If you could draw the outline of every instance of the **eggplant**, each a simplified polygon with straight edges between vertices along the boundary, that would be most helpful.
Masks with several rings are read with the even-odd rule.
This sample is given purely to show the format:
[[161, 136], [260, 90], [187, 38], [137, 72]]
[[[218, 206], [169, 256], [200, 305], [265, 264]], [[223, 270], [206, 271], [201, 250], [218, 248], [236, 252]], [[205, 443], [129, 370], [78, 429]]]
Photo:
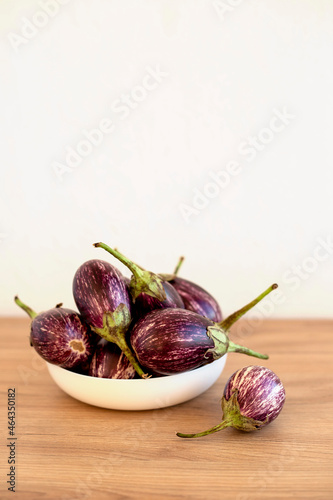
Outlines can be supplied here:
[[160, 276], [173, 286], [181, 297], [183, 301], [185, 309], [195, 312], [215, 322], [221, 322], [223, 318], [221, 309], [219, 304], [211, 294], [201, 287], [191, 281], [178, 277], [178, 272], [184, 260], [184, 257], [180, 257], [179, 261], [175, 269], [173, 274], [161, 274]]
[[266, 367], [258, 366], [248, 366], [237, 371], [230, 377], [225, 387], [222, 402], [222, 422], [219, 424], [205, 431], [194, 434], [189, 434], [177, 433], [177, 436], [185, 438], [192, 438], [201, 437], [224, 429], [227, 427], [233, 427], [239, 430], [247, 432], [259, 430], [270, 423], [277, 418], [283, 407], [285, 400], [285, 390], [281, 381], [277, 375]]
[[183, 278], [176, 277], [169, 282], [174, 287], [182, 298], [185, 308], [186, 309], [195, 312], [215, 322], [221, 322], [223, 318], [221, 309], [215, 298], [204, 289], [198, 285], [190, 281]]
[[283, 407], [285, 400], [285, 390], [281, 381], [275, 373], [266, 367], [258, 366], [248, 366], [237, 371], [230, 377], [224, 390], [224, 398], [228, 401], [232, 398], [235, 392], [237, 392], [237, 400], [242, 415], [261, 423], [250, 429], [241, 427], [241, 430], [255, 430], [267, 425], [277, 418]]
[[135, 315], [139, 317], [155, 309], [174, 308], [184, 308], [183, 300], [175, 288], [160, 276], [144, 269], [131, 261], [117, 250], [112, 248], [102, 242], [93, 244], [97, 247], [103, 248], [129, 268], [132, 273], [132, 277], [128, 286], [135, 308]]
[[169, 375], [197, 368], [223, 356], [226, 352], [238, 352], [264, 359], [268, 359], [267, 355], [260, 354], [245, 347], [236, 344], [229, 340], [229, 329], [237, 320], [273, 290], [278, 287], [275, 283], [254, 300], [219, 323], [214, 322], [192, 311], [179, 309], [164, 309], [152, 311], [135, 323], [130, 332], [130, 343], [140, 364], [154, 374]]
[[152, 311], [135, 323], [130, 333], [130, 343], [140, 364], [156, 375], [169, 375], [194, 369], [202, 365], [213, 361], [213, 352], [206, 352], [214, 346], [214, 342], [207, 335], [207, 328], [215, 326], [213, 322], [191, 311], [180, 309], [169, 308]]
[[130, 312], [131, 308], [131, 300], [123, 277], [119, 270], [106, 261], [94, 259], [82, 264], [76, 271], [73, 281], [73, 294], [75, 302], [81, 314], [87, 323], [95, 328], [103, 328], [103, 317], [106, 312], [114, 312], [120, 304], [124, 304]]
[[131, 322], [131, 299], [124, 279], [119, 270], [107, 262], [95, 259], [86, 262], [81, 265], [76, 272], [73, 281], [73, 295], [77, 306], [81, 314], [93, 331], [103, 338], [110, 342], [115, 342], [129, 360], [139, 375], [143, 378], [147, 376], [139, 365], [128, 345], [125, 336]]
[[[84, 362], [70, 369], [70, 371], [74, 372], [75, 373], [88, 376], [89, 374], [90, 365], [91, 357]], [[95, 343], [93, 351], [94, 353], [97, 344]], [[101, 339], [96, 333], [96, 338], [97, 336], [100, 341]]]
[[59, 307], [54, 308], [42, 313], [38, 314], [25, 304], [16, 296], [15, 299], [16, 304], [24, 310], [32, 319], [30, 335], [30, 344], [43, 359], [50, 363], [69, 369], [84, 365], [92, 355], [95, 344], [95, 339], [91, 336], [91, 332], [88, 326], [76, 311]]
[[89, 376], [113, 379], [132, 379], [136, 376], [136, 371], [128, 359], [117, 345], [109, 342], [104, 339], [101, 339], [98, 344], [91, 361], [89, 371]]

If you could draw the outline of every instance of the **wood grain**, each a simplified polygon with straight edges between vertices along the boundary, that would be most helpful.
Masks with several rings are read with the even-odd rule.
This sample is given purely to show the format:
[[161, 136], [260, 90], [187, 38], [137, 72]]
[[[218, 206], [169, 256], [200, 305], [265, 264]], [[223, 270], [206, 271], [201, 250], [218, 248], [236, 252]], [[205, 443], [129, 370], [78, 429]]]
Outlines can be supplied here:
[[[333, 349], [333, 320], [261, 321], [255, 327], [247, 328], [245, 322], [233, 330], [232, 340], [270, 355], [270, 359], [264, 362], [238, 354], [229, 354], [225, 369], [217, 383], [204, 394], [186, 403], [160, 410], [136, 412], [112, 411], [86, 405], [67, 396], [52, 381], [44, 365], [28, 344], [29, 320], [2, 318], [0, 322], [1, 332], [1, 399], [0, 403], [1, 453], [0, 499], [15, 498], [22, 500], [71, 500], [96, 499], [100, 500], [155, 499], [175, 500], [179, 499], [270, 500], [276, 499], [329, 500], [333, 499], [333, 401], [332, 353]], [[230, 429], [197, 440], [184, 440], [177, 437], [176, 432], [198, 432], [218, 423], [221, 417], [220, 401], [225, 383], [234, 371], [244, 366], [261, 363], [275, 371], [284, 383], [287, 396], [284, 408], [277, 420], [261, 431], [247, 434]], [[16, 494], [7, 491], [7, 390], [11, 386], [17, 390], [17, 473]]]

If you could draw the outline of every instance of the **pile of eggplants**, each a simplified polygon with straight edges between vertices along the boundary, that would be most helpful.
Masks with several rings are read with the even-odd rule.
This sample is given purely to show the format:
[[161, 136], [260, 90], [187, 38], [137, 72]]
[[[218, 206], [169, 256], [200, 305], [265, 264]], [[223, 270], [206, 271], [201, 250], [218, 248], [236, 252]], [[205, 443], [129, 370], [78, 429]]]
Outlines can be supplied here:
[[158, 377], [171, 375], [194, 369], [213, 362], [229, 352], [236, 352], [262, 359], [268, 359], [267, 354], [261, 354], [231, 341], [228, 334], [231, 326], [250, 309], [276, 288], [276, 284], [271, 286], [250, 303], [224, 319], [219, 304], [213, 296], [197, 284], [179, 277], [178, 273], [183, 257], [172, 274], [156, 274], [146, 270], [104, 243], [95, 243], [94, 246], [105, 250], [131, 271], [131, 279], [125, 277], [117, 267], [105, 260], [94, 259], [83, 263], [76, 271], [73, 281], [73, 295], [78, 311], [63, 308], [62, 304], [38, 314], [15, 296], [15, 302], [31, 317], [30, 343], [39, 355], [48, 362], [88, 376], [125, 379]]

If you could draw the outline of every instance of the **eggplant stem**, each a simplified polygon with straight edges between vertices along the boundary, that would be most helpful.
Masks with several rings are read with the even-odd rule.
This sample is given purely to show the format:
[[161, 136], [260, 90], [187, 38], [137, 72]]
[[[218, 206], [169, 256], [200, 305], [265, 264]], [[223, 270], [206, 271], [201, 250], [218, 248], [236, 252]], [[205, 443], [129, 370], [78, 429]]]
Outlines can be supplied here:
[[130, 292], [132, 297], [134, 303], [136, 299], [141, 293], [147, 294], [163, 302], [167, 297], [163, 285], [163, 279], [156, 274], [146, 270], [128, 259], [117, 250], [111, 248], [104, 243], [100, 242], [93, 245], [102, 248], [108, 252], [129, 268], [133, 275], [130, 284]]
[[174, 276], [177, 276], [178, 273], [180, 268], [181, 267], [183, 262], [185, 258], [184, 256], [181, 256], [177, 264], [173, 273]]
[[268, 355], [259, 353], [248, 348], [240, 345], [236, 344], [229, 340], [229, 344], [227, 352], [233, 352], [242, 353], [251, 356], [261, 359], [268, 359], [269, 357]]
[[241, 317], [247, 312], [251, 309], [257, 304], [266, 296], [272, 291], [278, 287], [278, 285], [277, 284], [273, 284], [266, 290], [262, 293], [255, 299], [242, 308], [238, 310], [219, 323], [217, 323], [224, 331], [228, 331], [233, 324]]
[[116, 343], [120, 348], [131, 364], [135, 369], [139, 376], [144, 379], [150, 378], [151, 376], [144, 372], [128, 346], [126, 342], [127, 341], [122, 342], [117, 341]]
[[31, 319], [34, 319], [38, 314], [28, 306], [21, 301], [18, 296], [15, 296], [14, 300], [16, 304], [28, 314]]
[[92, 330], [103, 338], [110, 342], [115, 343], [122, 351], [141, 378], [149, 378], [148, 374], [144, 373], [137, 360], [127, 344], [125, 336], [131, 319], [130, 312], [126, 306], [122, 303], [112, 312], [106, 312], [103, 316], [103, 327], [100, 328], [96, 327], [92, 327]]
[[219, 424], [205, 431], [197, 433], [191, 434], [178, 433], [176, 434], [178, 437], [187, 438], [195, 438], [204, 436], [215, 433], [228, 427], [232, 426], [232, 421], [224, 420]]
[[[119, 338], [115, 339], [107, 334], [103, 335], [99, 333], [101, 336], [110, 342], [114, 343], [118, 346], [134, 368], [138, 375], [143, 379], [150, 378], [148, 374], [144, 373], [138, 362], [132, 353], [125, 340]], [[97, 333], [97, 329], [93, 330]]]
[[97, 242], [99, 243], [94, 243], [93, 246], [102, 248], [108, 252], [116, 258], [121, 262], [137, 277], [141, 277], [141, 273], [144, 269], [140, 266], [139, 266], [132, 261], [128, 259], [116, 249], [113, 249], [106, 244], [101, 242]]

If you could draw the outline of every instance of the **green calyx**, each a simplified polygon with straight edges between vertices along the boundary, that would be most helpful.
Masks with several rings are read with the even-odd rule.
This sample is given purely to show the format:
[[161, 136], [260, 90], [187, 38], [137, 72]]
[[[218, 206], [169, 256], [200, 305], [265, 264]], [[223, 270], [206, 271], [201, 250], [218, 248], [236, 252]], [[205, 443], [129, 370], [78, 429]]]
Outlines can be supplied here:
[[206, 351], [205, 356], [206, 358], [208, 354], [212, 354], [214, 360], [219, 358], [228, 352], [234, 352], [241, 353], [261, 359], [268, 359], [268, 355], [259, 353], [248, 348], [234, 343], [229, 338], [229, 330], [234, 323], [248, 311], [254, 307], [259, 302], [272, 291], [278, 287], [278, 284], [273, 284], [255, 299], [245, 306], [232, 314], [222, 321], [221, 322], [207, 328], [207, 336], [213, 340], [214, 346]]
[[147, 271], [143, 270], [138, 273], [132, 275], [130, 286], [130, 292], [132, 296], [134, 303], [138, 296], [142, 293], [146, 293], [146, 294], [163, 302], [167, 298], [166, 293], [163, 286], [163, 279], [154, 273]]
[[222, 399], [222, 422], [219, 424], [205, 431], [193, 434], [176, 433], [178, 437], [187, 438], [193, 438], [202, 437], [217, 432], [226, 428], [227, 427], [231, 427], [245, 432], [249, 432], [261, 429], [267, 422], [267, 420], [263, 422], [245, 416], [241, 414], [238, 398], [238, 390], [236, 389], [228, 400], [224, 397]]
[[228, 401], [224, 396], [221, 402], [223, 419], [231, 422], [231, 426], [237, 429], [242, 431], [249, 432], [261, 429], [267, 423], [267, 419], [263, 422], [245, 416], [241, 414], [241, 412], [238, 400], [238, 389], [235, 389], [232, 394]]
[[227, 353], [232, 352], [236, 352], [241, 353], [258, 358], [263, 359], [268, 359], [268, 355], [262, 354], [252, 350], [246, 347], [236, 344], [230, 340], [227, 333], [217, 326], [209, 326], [206, 333], [208, 337], [212, 339], [214, 343], [214, 347], [207, 350], [204, 357], [207, 357], [207, 354], [212, 353], [214, 360], [218, 359]]
[[163, 302], [166, 298], [166, 294], [163, 285], [164, 279], [160, 276], [154, 273], [147, 271], [130, 260], [118, 251], [119, 250], [114, 249], [103, 243], [99, 242], [94, 244], [94, 246], [102, 248], [111, 254], [126, 266], [132, 272], [132, 276], [130, 284], [130, 291], [134, 302], [141, 293], [145, 293]]
[[120, 304], [114, 312], [106, 312], [103, 316], [103, 328], [91, 327], [92, 330], [100, 336], [108, 341], [116, 344], [126, 356], [141, 378], [148, 378], [148, 374], [144, 373], [137, 360], [127, 344], [125, 336], [131, 321], [131, 315], [129, 309], [124, 304]]
[[207, 350], [204, 357], [207, 357], [207, 354], [212, 353], [214, 360], [218, 359], [227, 353], [229, 348], [230, 341], [227, 334], [221, 329], [217, 326], [209, 326], [206, 333], [209, 338], [213, 340], [214, 344], [214, 347]]

